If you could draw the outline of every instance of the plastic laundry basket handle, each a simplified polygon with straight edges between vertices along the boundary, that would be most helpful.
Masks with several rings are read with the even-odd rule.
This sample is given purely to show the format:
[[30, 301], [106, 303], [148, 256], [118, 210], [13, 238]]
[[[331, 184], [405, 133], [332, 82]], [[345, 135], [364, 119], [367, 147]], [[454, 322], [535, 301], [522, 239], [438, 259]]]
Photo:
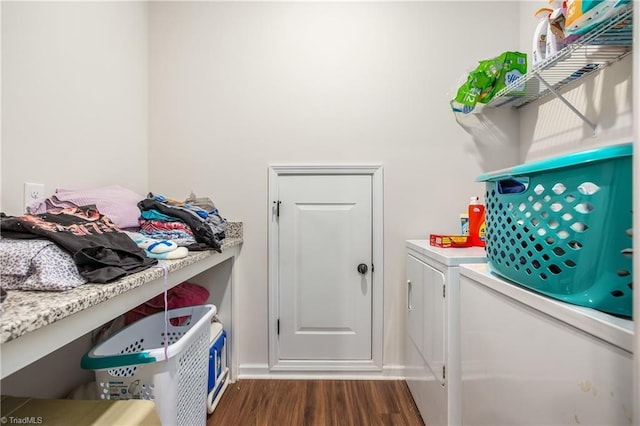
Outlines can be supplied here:
[[520, 178], [509, 178], [505, 179], [502, 179], [496, 182], [498, 191], [501, 194], [518, 194], [522, 193], [526, 191], [528, 187], [528, 178], [524, 179]]
[[156, 357], [150, 356], [148, 352], [139, 352], [141, 353], [119, 354], [94, 357], [89, 355], [88, 353], [84, 354], [81, 361], [81, 368], [88, 370], [99, 370], [134, 365], [156, 362]]

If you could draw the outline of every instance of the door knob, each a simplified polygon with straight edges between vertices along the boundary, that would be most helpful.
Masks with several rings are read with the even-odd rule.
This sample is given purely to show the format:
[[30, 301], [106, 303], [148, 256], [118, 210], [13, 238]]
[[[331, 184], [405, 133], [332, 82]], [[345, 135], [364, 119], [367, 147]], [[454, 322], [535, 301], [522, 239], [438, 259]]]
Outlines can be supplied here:
[[363, 263], [362, 263], [358, 265], [357, 269], [359, 273], [363, 275], [367, 273], [368, 269], [367, 265]]

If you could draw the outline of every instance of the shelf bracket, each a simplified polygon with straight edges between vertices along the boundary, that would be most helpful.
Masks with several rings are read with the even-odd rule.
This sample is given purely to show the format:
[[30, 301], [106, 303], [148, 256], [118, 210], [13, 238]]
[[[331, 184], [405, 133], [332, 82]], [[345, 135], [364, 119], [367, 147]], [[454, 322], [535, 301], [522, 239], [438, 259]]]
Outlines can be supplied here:
[[572, 111], [586, 123], [593, 130], [592, 137], [596, 138], [596, 125], [592, 122], [583, 114], [579, 111], [568, 101], [548, 83], [536, 72], [534, 75], [551, 93], [568, 107]]

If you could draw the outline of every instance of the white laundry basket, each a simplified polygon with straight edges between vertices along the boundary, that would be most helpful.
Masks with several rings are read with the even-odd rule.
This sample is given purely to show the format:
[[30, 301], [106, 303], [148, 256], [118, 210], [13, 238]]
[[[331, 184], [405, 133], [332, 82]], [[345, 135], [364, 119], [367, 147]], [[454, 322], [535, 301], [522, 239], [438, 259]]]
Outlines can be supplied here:
[[169, 310], [166, 328], [168, 340], [167, 355], [165, 359], [165, 313], [161, 312], [144, 318], [128, 326], [95, 347], [82, 358], [82, 367], [95, 371], [97, 388], [102, 399], [146, 399], [154, 401], [163, 425], [205, 425], [207, 410], [207, 393], [210, 329], [211, 319], [216, 313], [215, 305], [196, 306]]

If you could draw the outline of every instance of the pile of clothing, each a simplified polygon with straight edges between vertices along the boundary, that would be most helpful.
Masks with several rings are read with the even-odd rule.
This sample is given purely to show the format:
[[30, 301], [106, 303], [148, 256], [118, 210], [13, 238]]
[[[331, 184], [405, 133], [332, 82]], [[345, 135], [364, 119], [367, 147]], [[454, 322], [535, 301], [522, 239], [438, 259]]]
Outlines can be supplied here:
[[[3, 258], [2, 284], [4, 288], [5, 282], [20, 282], [8, 278], [21, 272], [6, 269], [19, 261], [30, 259], [33, 266], [21, 269], [27, 273], [35, 269], [39, 261], [45, 261], [41, 251], [36, 247], [30, 249], [26, 243], [18, 247], [6, 239], [32, 241], [37, 245], [37, 240], [48, 240], [59, 246], [70, 256], [82, 277], [91, 282], [106, 283], [145, 269], [157, 263], [156, 259], [147, 257], [142, 249], [106, 216], [97, 211], [96, 206], [71, 207], [55, 210], [42, 214], [11, 217], [0, 212], [0, 228], [2, 236], [0, 247]], [[52, 266], [49, 270], [56, 271], [56, 256], [52, 256], [50, 262]], [[22, 289], [44, 289], [29, 287], [17, 286]], [[25, 278], [24, 283], [31, 282]]]
[[220, 253], [227, 226], [227, 221], [221, 217], [211, 198], [198, 198], [193, 193], [183, 202], [160, 195], [149, 193], [146, 199], [139, 202], [138, 206], [141, 212], [140, 227], [140, 233], [150, 238], [160, 240], [175, 240], [179, 245], [184, 246], [191, 250], [207, 250], [212, 248]]
[[151, 194], [146, 198], [120, 186], [113, 186], [87, 190], [57, 190], [53, 196], [35, 202], [27, 208], [27, 214], [12, 217], [0, 212], [0, 284], [3, 289], [60, 291], [70, 289], [87, 282], [106, 283], [143, 270], [157, 264], [157, 259], [175, 259], [187, 256], [190, 250], [221, 250], [227, 224], [209, 198], [197, 198], [193, 194], [183, 202]]
[[140, 214], [137, 204], [144, 197], [134, 191], [118, 185], [112, 185], [103, 187], [81, 190], [57, 189], [53, 195], [35, 201], [27, 207], [27, 214], [36, 215], [59, 210], [65, 208], [70, 208], [93, 205], [102, 214], [108, 216], [111, 221], [121, 229], [137, 228]]

